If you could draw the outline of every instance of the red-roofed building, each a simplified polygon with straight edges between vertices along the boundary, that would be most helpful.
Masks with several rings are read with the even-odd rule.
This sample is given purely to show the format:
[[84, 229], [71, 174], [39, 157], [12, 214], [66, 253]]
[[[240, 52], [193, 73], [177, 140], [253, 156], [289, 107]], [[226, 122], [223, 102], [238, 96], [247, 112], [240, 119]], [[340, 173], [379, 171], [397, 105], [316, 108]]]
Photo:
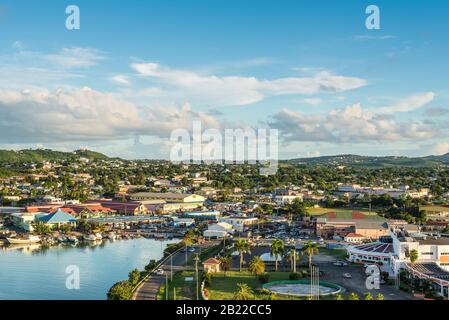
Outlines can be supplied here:
[[360, 234], [354, 233], [349, 233], [344, 237], [344, 241], [351, 243], [353, 243], [358, 244], [363, 243], [366, 238], [366, 237]]
[[203, 262], [203, 267], [205, 272], [215, 273], [220, 272], [220, 262], [218, 259], [214, 258], [210, 258]]

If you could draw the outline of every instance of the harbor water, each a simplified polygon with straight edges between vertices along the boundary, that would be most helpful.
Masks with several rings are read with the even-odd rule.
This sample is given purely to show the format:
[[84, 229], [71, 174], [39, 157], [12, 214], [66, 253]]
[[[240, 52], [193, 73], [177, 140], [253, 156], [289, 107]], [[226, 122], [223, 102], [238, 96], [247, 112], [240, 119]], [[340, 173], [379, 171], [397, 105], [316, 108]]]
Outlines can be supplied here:
[[[140, 238], [129, 240], [111, 241], [107, 240], [99, 243], [72, 245], [62, 245], [54, 247], [44, 248], [39, 245], [25, 246], [0, 246], [0, 300], [19, 300], [23, 299], [38, 300], [54, 299], [59, 300], [104, 300], [109, 289], [115, 282], [127, 279], [129, 272], [135, 268], [141, 270], [148, 264], [151, 259], [160, 259], [167, 244], [177, 242], [178, 240], [157, 241], [153, 239]], [[79, 272], [79, 290], [74, 285], [73, 277]]]

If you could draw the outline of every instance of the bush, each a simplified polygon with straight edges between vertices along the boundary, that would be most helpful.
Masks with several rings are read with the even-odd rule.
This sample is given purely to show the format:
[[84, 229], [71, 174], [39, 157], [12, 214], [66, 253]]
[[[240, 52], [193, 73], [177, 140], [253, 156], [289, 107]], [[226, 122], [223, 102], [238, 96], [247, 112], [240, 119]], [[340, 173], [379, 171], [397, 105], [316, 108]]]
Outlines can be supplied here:
[[212, 283], [213, 278], [212, 274], [208, 272], [209, 273], [204, 273], [203, 278], [205, 285], [209, 287]]
[[264, 284], [265, 283], [269, 282], [270, 276], [268, 273], [265, 273], [260, 275], [259, 274], [258, 279], [259, 281]]
[[289, 279], [292, 280], [297, 280], [301, 278], [301, 274], [293, 272], [291, 274], [290, 272]]
[[108, 301], [109, 300], [131, 300], [133, 295], [133, 287], [130, 282], [125, 280], [117, 283], [112, 286], [107, 294]]

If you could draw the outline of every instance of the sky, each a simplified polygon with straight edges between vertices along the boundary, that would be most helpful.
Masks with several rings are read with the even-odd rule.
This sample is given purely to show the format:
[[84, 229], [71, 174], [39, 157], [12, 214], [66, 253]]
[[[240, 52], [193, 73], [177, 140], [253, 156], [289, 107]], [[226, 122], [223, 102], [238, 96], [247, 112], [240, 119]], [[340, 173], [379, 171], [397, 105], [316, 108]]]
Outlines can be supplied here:
[[[255, 1], [251, 0], [75, 1], [48, 0], [34, 1], [16, 0], [0, 2], [0, 149], [46, 148], [67, 151], [85, 148], [124, 158], [169, 158], [171, 148], [170, 135], [177, 129], [191, 130], [194, 121], [200, 121], [203, 129], [252, 129], [269, 128], [279, 130], [279, 159], [341, 154], [420, 156], [449, 153], [449, 132], [446, 124], [449, 119], [449, 40], [448, 2], [443, 0], [414, 1], [310, 0]], [[80, 11], [80, 30], [67, 30], [67, 5], [77, 5]], [[368, 5], [376, 5], [380, 11], [380, 30], [367, 29], [365, 23], [369, 15], [365, 11]]]

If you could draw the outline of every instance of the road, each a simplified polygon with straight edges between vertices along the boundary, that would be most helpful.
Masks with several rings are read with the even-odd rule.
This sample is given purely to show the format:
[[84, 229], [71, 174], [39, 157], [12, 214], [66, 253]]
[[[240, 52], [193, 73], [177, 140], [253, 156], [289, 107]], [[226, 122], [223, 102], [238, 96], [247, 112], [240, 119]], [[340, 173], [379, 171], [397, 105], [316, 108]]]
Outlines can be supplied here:
[[[160, 275], [152, 274], [149, 278], [140, 285], [134, 293], [133, 300], [156, 300], [157, 294], [159, 292], [160, 286], [166, 282], [166, 275]], [[182, 250], [172, 256], [172, 265], [170, 259], [167, 260], [165, 264], [160, 267], [167, 273], [168, 280], [170, 280], [170, 272], [172, 271], [174, 275], [176, 272], [181, 271], [185, 269], [186, 253]], [[202, 248], [217, 244], [215, 243], [206, 243], [206, 244], [195, 246], [197, 252], [199, 253]], [[194, 253], [189, 251], [187, 254], [187, 259], [191, 258]]]

